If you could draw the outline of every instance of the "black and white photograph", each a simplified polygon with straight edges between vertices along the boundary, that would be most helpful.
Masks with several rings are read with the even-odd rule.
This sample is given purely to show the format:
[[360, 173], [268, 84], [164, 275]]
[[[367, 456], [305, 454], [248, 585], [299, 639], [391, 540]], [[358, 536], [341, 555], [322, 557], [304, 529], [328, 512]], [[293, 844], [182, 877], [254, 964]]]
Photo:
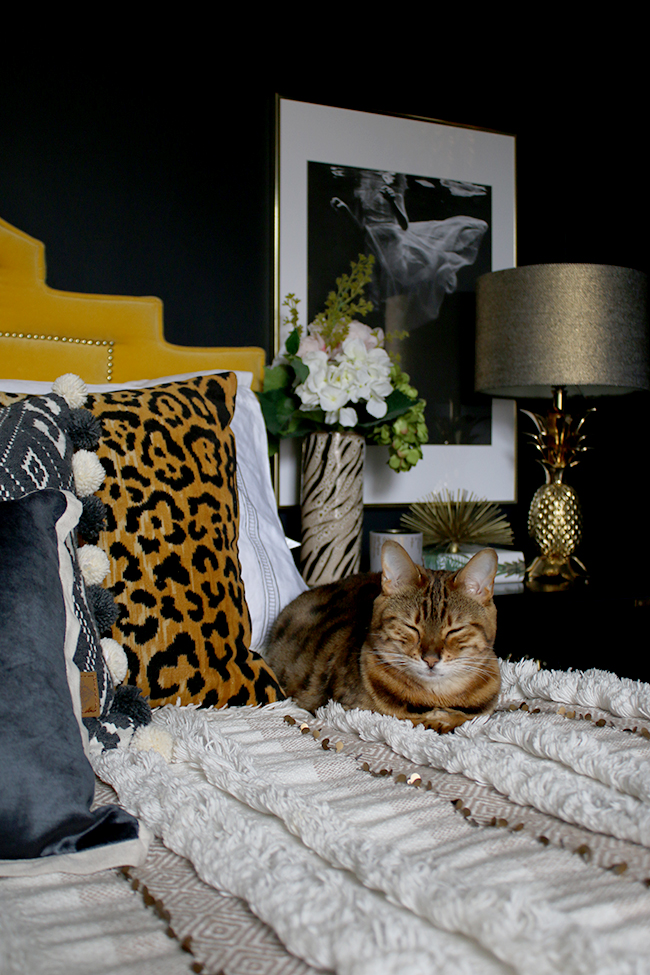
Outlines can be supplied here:
[[374, 310], [365, 318], [370, 326], [383, 328], [387, 346], [427, 403], [425, 414], [431, 444], [489, 444], [491, 436], [491, 405], [473, 393], [473, 364], [470, 356], [461, 356], [461, 350], [474, 344], [474, 293], [476, 277], [491, 270], [491, 187], [464, 181], [327, 164], [308, 162], [308, 233], [309, 321], [320, 311], [335, 279], [361, 253], [373, 255], [375, 262], [372, 279], [366, 291]]

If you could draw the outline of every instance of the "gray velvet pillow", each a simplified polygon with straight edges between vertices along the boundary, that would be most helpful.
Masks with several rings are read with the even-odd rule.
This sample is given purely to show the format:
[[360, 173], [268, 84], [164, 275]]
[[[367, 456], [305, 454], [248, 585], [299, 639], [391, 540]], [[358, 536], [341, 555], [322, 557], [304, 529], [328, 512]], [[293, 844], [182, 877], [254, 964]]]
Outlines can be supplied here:
[[84, 873], [141, 859], [144, 851], [137, 820], [114, 805], [90, 811], [94, 790], [94, 775], [86, 754], [87, 734], [81, 718], [80, 672], [74, 661], [81, 626], [74, 608], [74, 555], [69, 542], [83, 506], [70, 492], [48, 489], [0, 503], [0, 800], [0, 875], [67, 870]]

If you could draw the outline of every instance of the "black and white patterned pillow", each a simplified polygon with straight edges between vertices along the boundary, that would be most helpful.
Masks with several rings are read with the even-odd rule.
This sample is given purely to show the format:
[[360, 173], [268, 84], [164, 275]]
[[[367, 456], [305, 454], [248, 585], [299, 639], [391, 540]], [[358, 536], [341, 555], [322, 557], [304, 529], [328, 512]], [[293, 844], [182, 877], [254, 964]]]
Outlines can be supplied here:
[[[102, 528], [103, 504], [93, 494], [104, 480], [104, 470], [94, 451], [101, 433], [101, 425], [82, 405], [86, 397], [84, 384], [75, 375], [58, 379], [51, 394], [20, 399], [0, 411], [0, 500], [14, 500], [37, 491], [59, 489], [76, 494], [85, 506], [78, 527], [86, 542], [96, 541]], [[109, 564], [106, 554], [92, 543], [78, 547], [76, 533], [71, 533], [66, 543], [70, 549], [74, 568], [73, 602], [75, 615], [80, 625], [74, 662], [81, 673], [83, 719], [90, 737], [104, 747], [114, 747], [138, 725], [150, 721], [149, 707], [124, 688], [116, 689], [105, 656], [119, 658], [122, 648], [106, 637], [114, 620], [111, 594], [99, 584], [108, 572]]]
[[0, 500], [12, 500], [34, 491], [52, 487], [74, 492], [74, 482], [72, 458], [74, 452], [72, 442], [66, 433], [71, 410], [63, 397], [54, 394], [47, 396], [25, 398], [0, 412]]

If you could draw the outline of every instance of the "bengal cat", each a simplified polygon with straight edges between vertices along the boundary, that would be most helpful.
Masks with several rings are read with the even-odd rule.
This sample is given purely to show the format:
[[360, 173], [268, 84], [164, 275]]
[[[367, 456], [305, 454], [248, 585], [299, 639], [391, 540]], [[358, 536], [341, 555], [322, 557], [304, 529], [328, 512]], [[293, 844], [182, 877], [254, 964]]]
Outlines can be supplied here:
[[500, 688], [499, 664], [493, 650], [496, 631], [496, 610], [492, 598], [498, 558], [492, 549], [480, 550], [460, 571], [433, 571], [416, 565], [398, 543], [388, 540], [382, 548], [382, 572], [358, 575], [302, 593], [281, 612], [273, 628], [265, 655], [286, 694], [311, 712], [334, 698], [346, 709], [361, 708], [406, 719], [443, 733], [478, 715], [490, 713], [494, 709]]

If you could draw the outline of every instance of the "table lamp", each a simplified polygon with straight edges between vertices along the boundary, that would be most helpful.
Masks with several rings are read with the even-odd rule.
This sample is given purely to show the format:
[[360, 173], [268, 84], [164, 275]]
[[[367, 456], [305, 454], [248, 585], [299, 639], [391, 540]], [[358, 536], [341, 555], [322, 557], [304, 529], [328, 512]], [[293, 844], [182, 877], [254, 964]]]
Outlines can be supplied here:
[[633, 269], [593, 264], [544, 264], [507, 269], [482, 275], [477, 281], [476, 390], [500, 397], [552, 397], [551, 407], [546, 417], [523, 410], [534, 421], [536, 432], [531, 434], [546, 474], [546, 483], [535, 492], [529, 512], [528, 529], [541, 551], [527, 571], [527, 584], [534, 589], [566, 588], [579, 576], [575, 568], [586, 569], [573, 553], [582, 536], [582, 518], [577, 493], [564, 479], [567, 468], [577, 465], [585, 448], [583, 431], [584, 417], [575, 422], [565, 409], [567, 395], [597, 396], [650, 389], [646, 300], [647, 275]]

